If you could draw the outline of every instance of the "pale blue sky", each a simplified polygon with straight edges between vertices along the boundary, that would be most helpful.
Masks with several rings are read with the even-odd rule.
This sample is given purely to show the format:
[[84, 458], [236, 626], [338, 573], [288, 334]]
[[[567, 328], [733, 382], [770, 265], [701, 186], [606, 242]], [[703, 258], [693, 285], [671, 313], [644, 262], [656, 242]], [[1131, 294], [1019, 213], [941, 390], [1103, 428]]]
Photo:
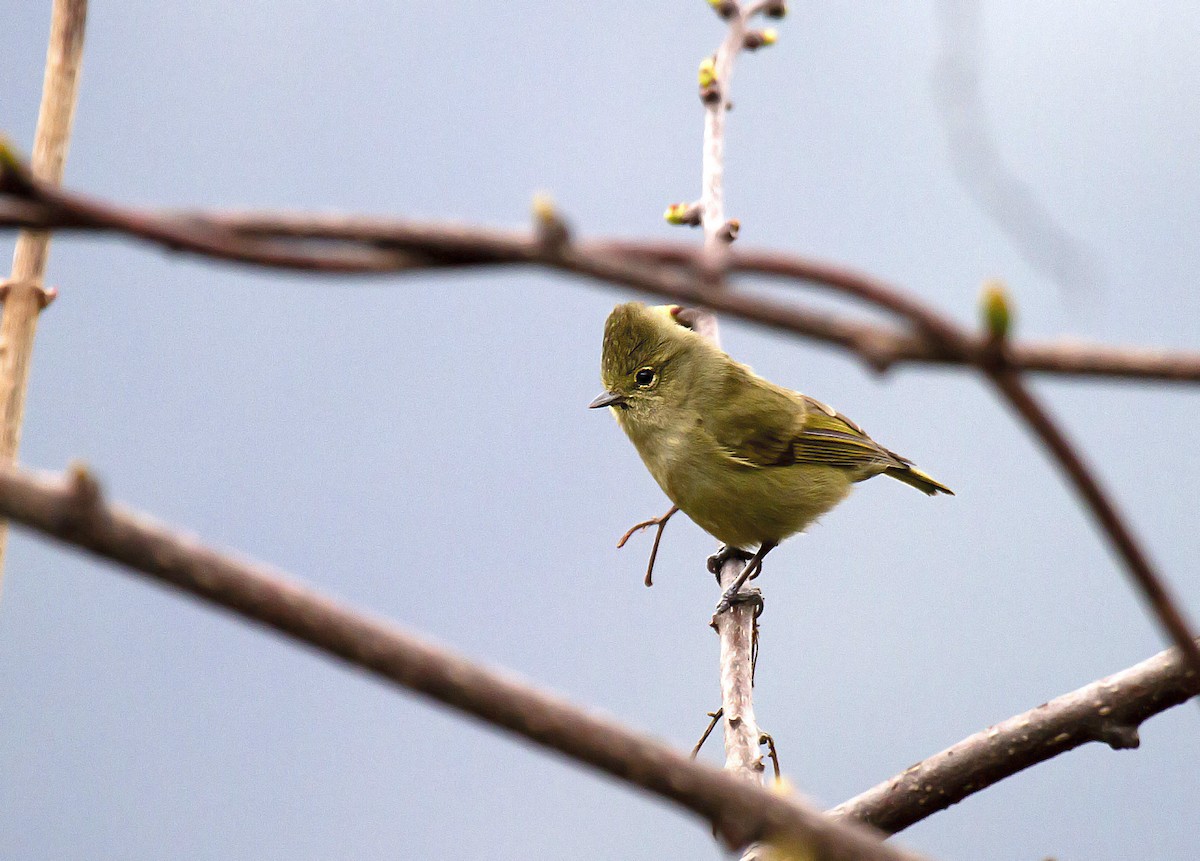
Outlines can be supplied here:
[[[640, 586], [649, 538], [613, 549], [625, 527], [667, 506], [614, 422], [584, 408], [598, 390], [599, 338], [608, 309], [634, 294], [528, 270], [378, 279], [302, 278], [216, 265], [110, 239], [56, 239], [48, 278], [62, 294], [40, 324], [21, 456], [24, 463], [53, 470], [85, 457], [116, 498], [214, 542], [271, 562], [330, 592], [689, 748], [717, 703], [715, 639], [706, 624], [718, 591], [702, 565], [715, 542], [681, 519], [667, 530], [653, 590]], [[144, 582], [18, 532], [14, 536], [0, 609], [0, 855], [7, 859], [718, 858], [707, 830], [689, 817]], [[721, 38], [720, 24], [701, 0], [667, 3], [94, 3], [68, 184], [140, 204], [337, 209], [521, 225], [534, 190], [550, 190], [582, 235], [687, 236], [661, 224], [662, 207], [698, 190], [700, 120], [694, 66]], [[980, 10], [979, 85], [992, 145], [1060, 227], [1079, 241], [1100, 283], [1066, 293], [1027, 261], [957, 180], [932, 84], [944, 20], [963, 4], [795, 4], [777, 47], [741, 59], [734, 83], [726, 199], [746, 241], [858, 264], [969, 321], [981, 280], [1004, 276], [1018, 300], [1020, 334], [1196, 347], [1199, 317], [1200, 129], [1200, 8], [1187, 4], [987, 3]], [[956, 498], [929, 500], [894, 482], [870, 482], [813, 530], [773, 553], [768, 568], [757, 708], [792, 780], [819, 804], [834, 804], [978, 729], [1158, 651], [1163, 642], [1118, 568], [1046, 459], [977, 380], [953, 370], [901, 369], [882, 379], [829, 350], [726, 319], [724, 346], [766, 376], [829, 401], [958, 491]], [[1005, 782], [903, 834], [904, 843], [944, 859], [1187, 857], [1195, 852], [1195, 800], [1200, 792], [1200, 717], [1188, 707], [1150, 721], [1136, 753], [1090, 746]], [[1085, 449], [1198, 619], [1200, 539], [1194, 513], [1200, 392], [1178, 387], [1039, 380], [1037, 386]], [[19, 2], [0, 28], [0, 127], [28, 148], [40, 92], [49, 3]]]

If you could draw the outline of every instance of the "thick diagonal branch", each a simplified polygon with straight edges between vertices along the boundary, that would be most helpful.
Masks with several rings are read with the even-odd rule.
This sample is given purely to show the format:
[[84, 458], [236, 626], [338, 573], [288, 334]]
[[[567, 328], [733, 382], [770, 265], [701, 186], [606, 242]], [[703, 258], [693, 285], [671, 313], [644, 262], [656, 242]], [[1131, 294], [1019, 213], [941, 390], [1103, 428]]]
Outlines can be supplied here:
[[1138, 747], [1138, 727], [1150, 717], [1175, 706], [1200, 693], [1200, 675], [1191, 670], [1176, 649], [1169, 649], [1132, 667], [1061, 696], [967, 738], [834, 808], [831, 815], [870, 824], [890, 834], [901, 830], [1016, 773], [1089, 742], [1102, 742], [1117, 750]]
[[866, 829], [838, 824], [797, 801], [773, 794], [680, 754], [665, 745], [504, 674], [489, 670], [387, 623], [355, 611], [261, 566], [214, 550], [146, 518], [107, 503], [89, 473], [77, 467], [68, 480], [41, 478], [10, 466], [0, 468], [0, 515], [221, 607], [413, 691], [674, 802], [706, 819], [731, 847], [766, 837], [798, 841], [814, 858], [841, 861], [915, 861], [916, 856], [882, 842]]

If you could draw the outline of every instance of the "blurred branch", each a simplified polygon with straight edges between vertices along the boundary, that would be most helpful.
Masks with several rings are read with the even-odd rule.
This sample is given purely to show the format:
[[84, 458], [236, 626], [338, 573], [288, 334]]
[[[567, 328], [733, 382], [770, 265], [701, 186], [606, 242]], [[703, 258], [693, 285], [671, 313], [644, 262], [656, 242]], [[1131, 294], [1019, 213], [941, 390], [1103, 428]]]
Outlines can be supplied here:
[[[570, 245], [566, 256], [546, 252], [532, 231], [508, 231], [476, 226], [372, 217], [286, 213], [232, 213], [134, 209], [43, 187], [9, 168], [0, 179], [0, 226], [117, 233], [172, 249], [237, 263], [283, 269], [342, 274], [382, 274], [497, 265], [538, 265], [623, 284], [679, 302], [704, 303], [713, 310], [847, 349], [880, 371], [904, 363], [981, 366], [985, 360], [987, 344], [979, 335], [966, 335], [952, 350], [921, 333], [853, 320], [730, 289], [716, 295], [702, 283], [702, 250], [682, 242], [619, 240], [581, 240]], [[1200, 383], [1200, 353], [1066, 342], [1009, 342], [1008, 358], [1015, 369], [1053, 374]], [[729, 272], [767, 275], [829, 288], [844, 296], [880, 298], [871, 288], [885, 286], [892, 295], [901, 291], [874, 278], [846, 267], [779, 252], [731, 247], [724, 262]], [[623, 277], [637, 263], [636, 277]]]
[[1138, 727], [1150, 717], [1182, 703], [1200, 693], [1200, 675], [1189, 668], [1177, 649], [1169, 649], [1132, 667], [1064, 695], [967, 738], [834, 808], [830, 815], [871, 825], [892, 835], [1016, 773], [1089, 742], [1103, 742], [1116, 750], [1137, 748], [1139, 744]]
[[[43, 281], [49, 251], [50, 233], [26, 228], [18, 234], [10, 278], [2, 284], [3, 312], [0, 322], [0, 445], [0, 464], [14, 462], [18, 448], [31, 356], [40, 312], [54, 297], [54, 291], [45, 289]], [[86, 0], [55, 0], [52, 10], [42, 95], [33, 148], [32, 173], [42, 184], [57, 185], [63, 175], [78, 91], [87, 7]], [[0, 520], [0, 584], [3, 578], [8, 525]]]
[[772, 793], [682, 755], [667, 746], [494, 670], [486, 669], [384, 622], [353, 610], [258, 565], [217, 552], [152, 521], [106, 502], [88, 470], [76, 466], [66, 479], [39, 477], [10, 466], [0, 466], [0, 514], [63, 542], [84, 549], [254, 621], [381, 677], [676, 803], [706, 819], [730, 847], [767, 837], [803, 845], [809, 858], [842, 861], [917, 861], [917, 856], [882, 842], [877, 835], [860, 826], [835, 822], [794, 799]]
[[1090, 248], [1059, 224], [1048, 207], [1039, 198], [1037, 189], [1023, 179], [1004, 160], [992, 129], [981, 88], [980, 58], [984, 55], [983, 4], [978, 0], [939, 0], [935, 5], [941, 24], [941, 50], [933, 76], [933, 93], [944, 123], [950, 164], [961, 186], [1031, 266], [1077, 296], [1094, 295], [1101, 286], [1102, 272]]

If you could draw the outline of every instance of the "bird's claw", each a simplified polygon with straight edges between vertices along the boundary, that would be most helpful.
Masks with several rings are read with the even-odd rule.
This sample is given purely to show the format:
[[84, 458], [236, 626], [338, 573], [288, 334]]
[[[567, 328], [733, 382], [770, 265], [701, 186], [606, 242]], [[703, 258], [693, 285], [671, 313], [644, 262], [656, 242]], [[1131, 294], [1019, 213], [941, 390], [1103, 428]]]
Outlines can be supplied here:
[[714, 612], [714, 623], [717, 617], [729, 610], [732, 606], [742, 604], [754, 604], [754, 618], [757, 619], [762, 613], [765, 605], [761, 590], [754, 588], [750, 589], [743, 589], [732, 593], [728, 591], [723, 594]]
[[718, 551], [707, 558], [707, 569], [719, 579], [723, 565], [731, 559], [737, 558], [747, 562], [753, 558], [752, 554], [739, 548], [723, 545]]

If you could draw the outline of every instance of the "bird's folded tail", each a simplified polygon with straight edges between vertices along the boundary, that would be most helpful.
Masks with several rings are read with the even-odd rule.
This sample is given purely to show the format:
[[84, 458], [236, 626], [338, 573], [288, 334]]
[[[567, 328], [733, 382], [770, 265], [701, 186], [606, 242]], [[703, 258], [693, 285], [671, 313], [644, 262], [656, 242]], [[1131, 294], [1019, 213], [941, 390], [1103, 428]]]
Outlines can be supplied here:
[[913, 487], [931, 496], [941, 493], [954, 496], [954, 492], [922, 471], [908, 464], [890, 467], [884, 471], [887, 475]]

